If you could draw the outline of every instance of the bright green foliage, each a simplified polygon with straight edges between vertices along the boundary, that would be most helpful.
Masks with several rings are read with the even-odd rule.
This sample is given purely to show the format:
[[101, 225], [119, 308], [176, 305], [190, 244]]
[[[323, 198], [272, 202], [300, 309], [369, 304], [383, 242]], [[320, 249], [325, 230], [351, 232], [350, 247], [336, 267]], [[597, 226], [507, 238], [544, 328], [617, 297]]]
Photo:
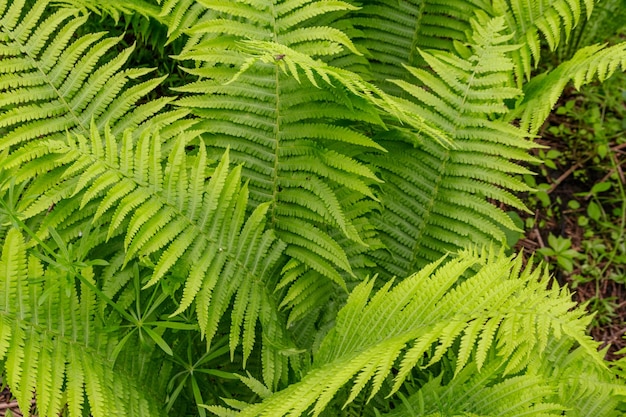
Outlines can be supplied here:
[[623, 43], [606, 48], [601, 45], [587, 46], [577, 51], [571, 59], [562, 63], [553, 70], [530, 81], [525, 88], [525, 98], [509, 117], [519, 118], [523, 128], [528, 130], [532, 133], [538, 132], [565, 87], [572, 80], [576, 88], [598, 79], [603, 82], [617, 71], [626, 69], [626, 47]]
[[[623, 68], [624, 46], [584, 48], [552, 72], [527, 82], [542, 38], [555, 48], [592, 9], [590, 1], [368, 1], [363, 3], [329, 0], [200, 0], [62, 1], [0, 1], [0, 240], [3, 244], [0, 277], [0, 371], [24, 410], [35, 397], [40, 415], [207, 415], [208, 410], [224, 415], [299, 415], [309, 411], [322, 415], [560, 415], [609, 416], [625, 398], [624, 389], [584, 331], [590, 319], [541, 270], [523, 269], [520, 259], [503, 256], [505, 231], [516, 226], [495, 203], [525, 209], [514, 193], [528, 188], [516, 177], [529, 172], [519, 163], [531, 160], [532, 137], [569, 79], [580, 85]], [[180, 67], [182, 72], [167, 81], [168, 91], [143, 58], [134, 61], [133, 35], [168, 61], [157, 69]], [[87, 30], [97, 25], [86, 9], [101, 15], [103, 26], [133, 22], [120, 38]], [[463, 250], [469, 246], [494, 248], [490, 253]]]
[[[521, 268], [522, 258], [513, 259], [500, 255], [465, 252], [442, 266], [443, 259], [424, 268], [418, 273], [393, 286], [391, 280], [372, 296], [373, 280], [363, 282], [353, 290], [346, 304], [337, 316], [335, 328], [325, 337], [314, 357], [313, 367], [301, 381], [271, 396], [259, 404], [245, 408], [237, 416], [268, 416], [301, 415], [311, 407], [314, 416], [318, 416], [341, 387], [353, 380], [345, 406], [367, 387], [369, 398], [375, 396], [387, 381], [393, 386], [387, 396], [396, 392], [409, 376], [431, 380], [409, 398], [409, 402], [422, 402], [413, 411], [418, 415], [430, 415], [437, 411], [450, 415], [473, 412], [479, 415], [559, 415], [571, 401], [571, 391], [557, 393], [553, 389], [561, 379], [572, 377], [567, 369], [556, 371], [550, 351], [578, 344], [576, 352], [560, 358], [570, 360], [586, 388], [580, 403], [593, 402], [599, 386], [610, 398], [612, 389], [623, 394], [626, 388], [609, 385], [610, 375], [590, 338], [582, 335], [591, 318], [581, 309], [572, 309], [574, 305], [559, 288], [548, 289], [550, 278], [546, 272]], [[465, 281], [459, 279], [473, 267], [478, 267]], [[436, 372], [438, 362], [447, 364]], [[407, 415], [405, 410], [390, 415]], [[392, 382], [387, 380], [394, 367]]]

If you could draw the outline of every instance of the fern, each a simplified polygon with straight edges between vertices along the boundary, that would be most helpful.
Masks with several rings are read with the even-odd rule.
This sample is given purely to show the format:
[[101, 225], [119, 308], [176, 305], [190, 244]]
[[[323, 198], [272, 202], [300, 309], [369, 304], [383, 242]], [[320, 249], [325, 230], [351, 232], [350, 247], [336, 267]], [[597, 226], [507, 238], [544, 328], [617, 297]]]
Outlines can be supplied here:
[[[529, 161], [530, 137], [568, 80], [583, 84], [623, 68], [622, 46], [586, 48], [548, 75], [525, 82], [527, 61], [536, 64], [534, 40], [551, 35], [552, 46], [563, 43], [591, 6], [574, 1], [541, 3], [450, 1], [352, 3], [332, 0], [141, 0], [104, 2], [27, 0], [0, 3], [0, 233], [4, 248], [0, 263], [0, 371], [25, 411], [34, 397], [40, 415], [168, 414], [323, 415], [610, 415], [626, 398], [618, 370], [607, 369], [585, 331], [589, 319], [540, 269], [522, 268], [521, 259], [498, 255], [505, 230], [516, 227], [492, 201], [524, 210], [514, 192], [528, 190], [516, 176], [530, 173], [518, 163]], [[163, 82], [127, 42], [134, 37], [148, 40], [151, 49], [163, 55], [169, 42], [182, 71], [166, 83], [178, 96], [167, 96]], [[128, 24], [126, 35], [118, 38], [89, 31], [104, 14]], [[461, 250], [471, 243], [496, 248], [490, 254]]]
[[571, 36], [572, 40], [565, 48], [559, 48], [557, 51], [562, 61], [565, 58], [570, 58], [579, 49], [610, 38], [622, 29], [626, 17], [622, 2], [617, 0], [599, 0], [594, 2], [594, 6], [591, 14], [588, 19], [575, 28]]
[[[111, 56], [120, 39], [104, 37], [102, 33], [94, 33], [75, 38], [76, 32], [86, 20], [86, 16], [76, 17], [74, 9], [59, 9], [48, 17], [45, 13], [48, 1], [37, 1], [29, 13], [22, 14], [23, 0], [4, 4], [0, 11], [0, 27], [3, 34], [0, 88], [3, 94], [0, 124], [4, 132], [0, 150], [17, 149], [28, 159], [28, 143], [50, 137], [59, 138], [68, 130], [88, 135], [90, 122], [94, 119], [99, 129], [103, 129], [105, 124], [111, 125], [114, 132], [119, 133], [126, 128], [136, 127], [164, 108], [172, 100], [165, 97], [146, 106], [136, 106], [140, 98], [155, 88], [162, 81], [157, 77], [127, 88], [128, 82], [151, 73], [150, 68], [121, 70], [134, 48], [126, 48]], [[110, 59], [105, 65], [102, 58], [108, 55]]]
[[[251, 353], [259, 310], [259, 292], [263, 292], [262, 283], [283, 250], [283, 245], [277, 242], [271, 231], [263, 232], [267, 204], [258, 206], [248, 219], [244, 217], [248, 196], [247, 186], [241, 186], [239, 167], [229, 172], [228, 151], [211, 174], [211, 180], [205, 184], [207, 162], [204, 145], [200, 143], [194, 159], [185, 156], [186, 136], [180, 136], [173, 145], [165, 168], [161, 167], [160, 137], [147, 134], [141, 136], [136, 146], [132, 145], [132, 135], [127, 131], [118, 145], [115, 137], [107, 130], [104, 141], [93, 124], [90, 138], [69, 136], [68, 141], [44, 143], [45, 152], [58, 155], [67, 164], [52, 195], [63, 195], [67, 197], [41, 222], [39, 238], [44, 240], [51, 227], [69, 230], [70, 224], [83, 219], [72, 215], [74, 210], [92, 212], [93, 227], [108, 226], [104, 239], [109, 240], [124, 230], [123, 241], [124, 265], [136, 257], [153, 267], [152, 277], [143, 284], [147, 288], [153, 286], [173, 269], [186, 276], [179, 305], [173, 315], [183, 312], [195, 301], [201, 332], [210, 342], [215, 334], [219, 321], [231, 300], [235, 298], [231, 336], [231, 352], [244, 340], [244, 358]], [[44, 192], [38, 200], [22, 210], [24, 218], [29, 218], [45, 210], [53, 197]], [[104, 242], [93, 242], [94, 247]]]
[[[262, 402], [242, 409], [236, 416], [299, 415], [308, 410], [318, 416], [342, 386], [352, 381], [348, 403], [352, 401], [369, 385], [369, 398], [375, 396], [395, 366], [393, 387], [388, 395], [395, 393], [413, 370], [417, 368], [423, 373], [441, 361], [451, 361], [453, 373], [459, 376], [446, 385], [446, 392], [437, 400], [448, 405], [447, 412], [462, 413], [492, 411], [505, 404], [509, 407], [510, 416], [523, 411], [538, 414], [553, 411], [560, 413], [568, 404], [556, 402], [551, 385], [557, 383], [559, 375], [544, 375], [542, 370], [552, 358], [543, 354], [549, 344], [563, 339], [579, 345], [577, 361], [588, 364], [601, 374], [606, 372], [590, 338], [579, 336], [590, 319], [582, 310], [574, 309], [567, 293], [559, 289], [547, 290], [549, 278], [546, 272], [521, 268], [521, 258], [514, 259], [489, 253], [465, 252], [442, 266], [443, 258], [392, 287], [390, 281], [370, 298], [374, 280], [362, 283], [353, 291], [347, 303], [338, 315], [336, 327], [327, 335], [315, 356], [313, 368], [300, 382], [268, 397]], [[425, 385], [416, 396], [424, 399], [425, 409], [413, 415], [429, 415], [437, 411], [436, 388], [443, 379], [453, 377], [445, 371], [438, 378]], [[475, 265], [479, 269], [463, 282], [458, 280]], [[500, 403], [497, 392], [507, 393], [510, 402]], [[517, 390], [534, 385], [529, 398]], [[528, 368], [535, 370], [524, 377], [516, 377], [516, 373]], [[219, 415], [230, 415], [217, 408], [210, 408]], [[472, 384], [483, 389], [482, 396], [476, 392]], [[481, 371], [488, 358], [488, 370]], [[491, 379], [498, 382], [493, 385], [485, 382]]]
[[[198, 126], [204, 130], [210, 154], [221, 153], [226, 146], [230, 147], [233, 160], [244, 165], [243, 176], [250, 181], [250, 193], [253, 206], [269, 201], [269, 224], [287, 245], [287, 254], [340, 285], [344, 285], [342, 274], [353, 274], [345, 251], [325, 229], [338, 229], [353, 242], [363, 242], [346, 215], [346, 208], [341, 206], [337, 193], [340, 188], [349, 188], [373, 199], [369, 184], [377, 180], [370, 170], [350, 156], [349, 149], [380, 148], [375, 142], [349, 127], [329, 122], [344, 119], [366, 123], [379, 123], [378, 116], [364, 100], [344, 89], [355, 91], [354, 77], [310, 60], [303, 64], [302, 57], [326, 55], [345, 47], [352, 48], [350, 40], [335, 29], [311, 26], [301, 23], [317, 15], [351, 7], [341, 2], [324, 2], [322, 6], [305, 3], [289, 2], [274, 6], [270, 2], [234, 3], [208, 2], [201, 2], [223, 15], [190, 28], [191, 33], [202, 34], [203, 39], [189, 45], [179, 58], [192, 59], [201, 64], [200, 68], [187, 70], [200, 77], [199, 81], [181, 89], [184, 93], [202, 93], [180, 100], [177, 104], [192, 108], [195, 114], [205, 120]], [[250, 15], [274, 8], [277, 18], [274, 22], [250, 19]], [[319, 82], [332, 83], [340, 83], [333, 89], [318, 89]], [[315, 113], [310, 110], [310, 103], [319, 103]], [[254, 41], [243, 40], [247, 37], [255, 37]]]
[[426, 65], [417, 49], [429, 49], [452, 50], [454, 41], [466, 41], [466, 32], [470, 30], [468, 18], [473, 16], [476, 9], [476, 1], [426, 1], [422, 0], [398, 2], [397, 1], [364, 1], [362, 7], [350, 20], [356, 28], [362, 30], [362, 35], [356, 38], [356, 44], [365, 47], [371, 56], [370, 62], [372, 75], [379, 81], [384, 88], [398, 96], [402, 96], [406, 93], [388, 80], [393, 79], [407, 79], [409, 75], [404, 68], [405, 64], [415, 67]]
[[518, 86], [521, 86], [524, 78], [529, 79], [532, 69], [540, 60], [541, 39], [545, 40], [550, 50], [555, 50], [560, 44], [568, 41], [569, 35], [580, 22], [583, 16], [590, 17], [594, 4], [594, 0], [552, 0], [545, 2], [534, 2], [530, 3], [516, 0], [509, 1], [500, 0], [493, 2], [493, 9], [487, 9], [489, 14], [493, 16], [505, 16], [508, 30], [512, 37], [511, 43], [522, 46], [514, 55], [515, 70]]
[[[414, 104], [409, 104], [413, 110], [454, 140], [450, 147], [428, 138], [414, 138], [421, 133], [409, 132], [383, 136], [387, 141], [381, 142], [389, 152], [384, 157], [372, 156], [364, 160], [377, 167], [385, 183], [380, 186], [385, 210], [371, 219], [381, 233], [381, 239], [389, 251], [380, 251], [377, 256], [380, 265], [384, 265], [384, 273], [403, 276], [436, 259], [447, 251], [454, 251], [468, 239], [481, 244], [504, 240], [504, 228], [516, 229], [506, 214], [484, 200], [485, 196], [523, 210], [523, 205], [508, 190], [521, 191], [526, 187], [508, 174], [527, 172], [525, 168], [515, 165], [512, 160], [530, 160], [525, 151], [533, 146], [525, 137], [524, 132], [508, 124], [495, 120], [490, 120], [492, 115], [505, 114], [508, 110], [504, 101], [514, 99], [522, 93], [508, 86], [508, 76], [512, 69], [512, 63], [508, 55], [512, 48], [506, 44], [509, 37], [501, 34], [505, 24], [500, 17], [481, 27], [474, 21], [475, 34], [469, 48], [471, 54], [465, 60], [447, 52], [422, 52], [422, 57], [435, 74], [420, 69], [406, 67], [420, 84], [428, 85], [428, 90], [400, 80], [392, 82], [412, 96]], [[417, 146], [407, 143], [406, 136], [412, 141], [419, 141]]]
[[583, 85], [590, 83], [596, 79], [603, 81], [607, 79], [618, 70], [624, 70], [626, 66], [626, 47], [622, 43], [606, 48], [601, 45], [593, 45], [581, 49], [569, 60], [562, 63], [555, 69], [534, 79], [526, 85], [524, 99], [516, 109], [509, 115], [510, 119], [519, 118], [521, 127], [533, 133], [538, 132], [567, 84], [573, 82], [575, 88], [579, 89]]

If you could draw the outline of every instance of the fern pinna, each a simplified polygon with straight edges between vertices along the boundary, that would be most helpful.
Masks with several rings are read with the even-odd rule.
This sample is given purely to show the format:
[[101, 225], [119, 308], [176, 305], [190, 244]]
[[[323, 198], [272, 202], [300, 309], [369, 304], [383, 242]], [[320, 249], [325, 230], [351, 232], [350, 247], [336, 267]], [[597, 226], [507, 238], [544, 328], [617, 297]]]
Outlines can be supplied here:
[[[535, 79], [528, 69], [538, 63], [540, 38], [554, 49], [571, 39], [568, 33], [592, 11], [591, 1], [410, 1], [260, 0], [22, 1], [0, 3], [0, 369], [25, 413], [34, 399], [38, 415], [208, 415], [422, 415], [536, 415], [607, 416], [624, 406], [625, 388], [584, 331], [589, 319], [543, 272], [502, 253], [504, 231], [516, 227], [492, 201], [524, 210], [514, 193], [527, 188], [515, 176], [529, 172], [519, 164], [530, 159], [531, 139], [568, 80], [583, 84], [624, 67], [624, 47], [589, 46], [544, 76]], [[182, 72], [168, 79], [154, 63], [137, 62], [133, 35]], [[118, 32], [124, 22], [128, 32], [117, 37], [88, 29], [101, 24]], [[494, 250], [463, 250], [472, 243]]]

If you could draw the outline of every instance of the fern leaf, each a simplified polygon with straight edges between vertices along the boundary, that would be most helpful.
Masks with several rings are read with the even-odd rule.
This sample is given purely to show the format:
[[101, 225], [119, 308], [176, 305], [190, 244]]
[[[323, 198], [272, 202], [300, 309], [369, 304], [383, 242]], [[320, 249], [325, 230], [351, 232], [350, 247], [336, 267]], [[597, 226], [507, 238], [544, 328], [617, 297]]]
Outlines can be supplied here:
[[[101, 0], [88, 1], [84, 0], [56, 0], [55, 3], [59, 3], [81, 9], [90, 11], [99, 14], [97, 15], [107, 14], [113, 17], [116, 23], [123, 14], [129, 15], [133, 13], [138, 13], [148, 17], [158, 17], [160, 14], [160, 8], [154, 1], [144, 0], [123, 0], [119, 1]], [[156, 2], [160, 4], [161, 0]]]
[[601, 45], [593, 45], [581, 49], [570, 59], [560, 64], [557, 68], [530, 81], [525, 87], [524, 99], [516, 109], [507, 117], [512, 120], [519, 118], [521, 127], [533, 134], [537, 133], [547, 118], [550, 112], [568, 83], [572, 81], [576, 89], [597, 79], [603, 81], [619, 70], [626, 70], [626, 46], [623, 42], [616, 45], [606, 48]]
[[[509, 87], [508, 78], [513, 66], [509, 55], [514, 48], [507, 44], [510, 36], [501, 33], [504, 29], [504, 20], [500, 17], [479, 28], [478, 23], [473, 21], [475, 32], [470, 48], [472, 55], [466, 59], [441, 51], [421, 52], [423, 59], [432, 69], [432, 73], [418, 68], [406, 67], [419, 82], [418, 86], [399, 79], [393, 82], [413, 98], [413, 102], [406, 101], [406, 105], [450, 138], [453, 145], [447, 146], [431, 139], [421, 142], [420, 135], [428, 136], [427, 132], [411, 132], [402, 127], [381, 136], [381, 143], [389, 152], [384, 155], [365, 156], [364, 160], [377, 167], [384, 182], [380, 187], [384, 211], [372, 217], [372, 222], [381, 232], [381, 240], [390, 251], [380, 251], [375, 255], [383, 267], [382, 273], [403, 276], [438, 258], [447, 251], [456, 251], [467, 238], [486, 245], [503, 240], [503, 229], [516, 229], [507, 215], [487, 201], [486, 196], [523, 210], [523, 204], [510, 192], [523, 190], [526, 186], [511, 176], [509, 172], [528, 172], [509, 159], [528, 160], [527, 150], [533, 146], [522, 130], [497, 120], [490, 120], [491, 116], [509, 112], [504, 101], [518, 96], [522, 92]], [[414, 139], [419, 145], [408, 143], [405, 134]]]
[[[100, 239], [114, 240], [108, 244], [124, 253], [122, 268], [135, 259], [153, 259], [151, 276], [144, 283], [145, 289], [171, 277], [172, 271], [186, 271], [177, 308], [170, 312], [172, 316], [181, 314], [194, 304], [202, 334], [210, 344], [218, 329], [218, 325], [228, 309], [231, 300], [235, 300], [235, 308], [231, 313], [231, 353], [243, 342], [245, 359], [251, 354], [256, 335], [256, 324], [259, 320], [260, 299], [267, 277], [284, 250], [284, 244], [276, 239], [272, 231], [265, 231], [267, 204], [260, 204], [247, 218], [248, 188], [241, 184], [241, 166], [230, 170], [228, 150], [207, 181], [206, 154], [202, 140], [197, 147], [196, 157], [186, 155], [184, 149], [195, 136], [181, 135], [173, 144], [165, 167], [161, 163], [159, 134], [142, 134], [136, 145], [132, 144], [132, 133], [124, 134], [118, 156], [104, 150], [114, 148], [115, 138], [109, 129], [105, 129], [104, 141], [93, 123], [90, 138], [68, 136], [66, 142], [49, 142], [48, 154], [73, 155], [74, 161], [67, 164], [56, 189], [47, 192], [67, 197], [59, 203], [59, 210], [48, 214], [38, 234], [43, 239], [48, 237], [49, 227], [54, 225], [64, 229], [77, 220], [72, 213], [81, 206], [90, 207], [96, 218], [96, 224], [107, 225], [108, 233], [90, 243], [93, 247], [105, 243]], [[44, 207], [36, 201], [25, 211], [34, 215]], [[118, 247], [114, 239], [121, 233], [123, 237]], [[174, 183], [174, 176], [177, 181], [186, 180], [184, 184]]]
[[476, 1], [431, 1], [416, 0], [399, 2], [375, 0], [363, 2], [363, 8], [350, 16], [350, 20], [361, 33], [355, 40], [358, 45], [367, 49], [371, 55], [371, 73], [385, 90], [399, 97], [405, 97], [406, 93], [387, 80], [392, 79], [408, 80], [409, 74], [404, 70], [403, 65], [418, 67], [425, 65], [417, 49], [426, 49], [453, 50], [453, 41], [466, 42], [466, 32], [470, 30], [469, 17], [473, 16], [477, 7]]
[[[136, 127], [142, 123], [150, 125], [149, 119], [164, 108], [171, 99], [165, 98], [138, 107], [136, 103], [161, 82], [158, 78], [129, 86], [131, 82], [150, 73], [150, 69], [122, 69], [135, 47], [126, 48], [104, 63], [104, 59], [119, 43], [121, 38], [107, 38], [101, 33], [77, 36], [79, 29], [86, 21], [86, 16], [77, 15], [77, 10], [70, 8], [53, 10], [47, 0], [33, 2], [32, 10], [23, 2], [17, 2], [7, 9], [6, 4], [0, 8], [0, 21], [3, 39], [0, 45], [4, 52], [0, 64], [2, 99], [0, 106], [0, 124], [4, 129], [0, 149], [10, 152], [3, 169], [15, 170], [21, 179], [31, 179], [64, 163], [62, 158], [53, 158], [44, 150], [48, 148], [47, 140], [62, 141], [68, 131], [88, 137], [93, 122], [103, 134], [105, 125], [111, 126], [114, 134], [119, 134], [127, 128]], [[45, 181], [53, 182], [60, 180], [53, 175]], [[184, 113], [178, 113], [179, 119]], [[54, 199], [58, 203], [60, 196]]]
[[[393, 395], [413, 369], [426, 370], [450, 356], [460, 366], [453, 372], [458, 376], [451, 386], [475, 377], [472, 383], [490, 387], [483, 378], [497, 375], [496, 380], [503, 383], [493, 390], [511, 391], [511, 405], [516, 404], [519, 410], [547, 411], [563, 409], [564, 405], [554, 398], [551, 386], [559, 377], [530, 372], [526, 378], [507, 376], [508, 363], [520, 348], [527, 349], [531, 354], [523, 355], [516, 369], [537, 369], [545, 366], [550, 369], [551, 355], [538, 349], [540, 337], [534, 324], [539, 316], [546, 317], [550, 340], [564, 340], [579, 346], [578, 351], [596, 371], [602, 373], [605, 368], [593, 342], [584, 335], [588, 320], [580, 310], [570, 310], [574, 305], [566, 292], [547, 290], [549, 277], [538, 270], [520, 272], [521, 258], [513, 259], [491, 253], [463, 252], [458, 258], [442, 264], [443, 259], [394, 286], [389, 282], [370, 298], [374, 281], [366, 281], [355, 288], [345, 306], [338, 315], [335, 328], [326, 336], [315, 356], [313, 368], [302, 380], [256, 404], [243, 409], [238, 415], [298, 415], [308, 410], [318, 416], [344, 385], [352, 385], [349, 403], [372, 381], [372, 396], [381, 388], [383, 379], [389, 376], [393, 366], [399, 362], [399, 370], [394, 378]], [[479, 374], [473, 353], [482, 327], [489, 319], [495, 319], [499, 324], [489, 351], [488, 364]], [[450, 412], [478, 412], [503, 405], [494, 399], [480, 406], [484, 393], [469, 401], [457, 401], [457, 396], [449, 397]], [[539, 382], [543, 385], [534, 392], [536, 398], [514, 397], [517, 392], [513, 387]], [[472, 387], [458, 387], [469, 395], [474, 395]]]
[[545, 39], [550, 49], [554, 50], [562, 43], [567, 42], [571, 32], [579, 23], [583, 14], [588, 18], [593, 10], [594, 0], [553, 0], [537, 3], [529, 3], [517, 0], [509, 1], [499, 0], [493, 3], [493, 9], [484, 11], [493, 16], [505, 16], [508, 32], [513, 36], [510, 43], [523, 45], [520, 49], [513, 54], [513, 59], [515, 63], [515, 70], [518, 86], [522, 85], [524, 79], [529, 80], [533, 68], [539, 61], [539, 55], [541, 38]]
[[[209, 155], [214, 158], [228, 148], [234, 161], [243, 165], [242, 176], [249, 181], [251, 208], [268, 202], [269, 227], [288, 245], [287, 253], [333, 281], [343, 285], [342, 273], [352, 273], [343, 248], [329, 234], [326, 230], [339, 230], [351, 240], [362, 243], [362, 238], [355, 233], [337, 196], [338, 190], [347, 187], [372, 197], [369, 185], [377, 179], [370, 170], [336, 145], [349, 146], [356, 150], [381, 147], [371, 139], [351, 128], [339, 127], [330, 121], [342, 119], [355, 120], [367, 123], [381, 123], [372, 105], [364, 102], [363, 97], [377, 94], [373, 86], [359, 78], [311, 58], [317, 41], [334, 42], [341, 47], [354, 49], [348, 38], [335, 29], [310, 25], [309, 20], [336, 10], [350, 10], [354, 7], [344, 2], [286, 2], [276, 6], [277, 19], [273, 22], [263, 17], [269, 4], [207, 1], [202, 4], [219, 12], [219, 16], [193, 26], [189, 31], [195, 35], [178, 59], [194, 59], [201, 64], [199, 68], [187, 70], [200, 77], [198, 81], [178, 90], [194, 94], [180, 100], [177, 104], [191, 109], [204, 120], [197, 126], [205, 131]], [[306, 114], [312, 102], [329, 106], [319, 115]], [[337, 85], [333, 90], [317, 89], [320, 82]], [[222, 63], [235, 64], [230, 71]], [[306, 47], [311, 55], [298, 52]], [[272, 36], [276, 32], [279, 43]]]
[[[51, 265], [44, 269], [33, 256], [27, 263], [27, 251], [23, 236], [14, 228], [8, 232], [2, 251], [0, 279], [1, 292], [8, 297], [0, 303], [0, 320], [3, 330], [0, 337], [0, 362], [3, 366], [3, 372], [24, 413], [28, 415], [32, 399], [36, 398], [40, 415], [55, 416], [59, 414], [67, 400], [69, 416], [81, 416], [86, 399], [94, 416], [105, 416], [112, 407], [126, 413], [132, 408], [138, 415], [149, 416], [161, 415], [159, 409], [146, 391], [137, 387], [128, 372], [115, 368], [102, 346], [114, 341], [96, 333], [95, 304], [89, 301], [89, 289], [84, 286], [80, 297], [73, 286], [59, 287], [57, 271]], [[49, 311], [59, 311], [57, 322], [49, 319]], [[42, 274], [34, 276], [37, 271]]]

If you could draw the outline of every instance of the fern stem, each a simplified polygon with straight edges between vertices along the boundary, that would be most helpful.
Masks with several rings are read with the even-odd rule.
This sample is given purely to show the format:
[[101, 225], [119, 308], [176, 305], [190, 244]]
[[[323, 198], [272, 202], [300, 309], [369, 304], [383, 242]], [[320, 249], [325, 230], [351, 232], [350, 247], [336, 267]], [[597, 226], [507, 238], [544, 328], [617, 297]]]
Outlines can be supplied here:
[[426, 1], [422, 1], [419, 6], [418, 13], [418, 18], [416, 19], [413, 34], [411, 45], [411, 49], [409, 53], [408, 61], [408, 65], [413, 66], [417, 66], [416, 60], [416, 56], [418, 56], [418, 42], [420, 38], [421, 33], [420, 32], [422, 25], [422, 21], [426, 5]]

